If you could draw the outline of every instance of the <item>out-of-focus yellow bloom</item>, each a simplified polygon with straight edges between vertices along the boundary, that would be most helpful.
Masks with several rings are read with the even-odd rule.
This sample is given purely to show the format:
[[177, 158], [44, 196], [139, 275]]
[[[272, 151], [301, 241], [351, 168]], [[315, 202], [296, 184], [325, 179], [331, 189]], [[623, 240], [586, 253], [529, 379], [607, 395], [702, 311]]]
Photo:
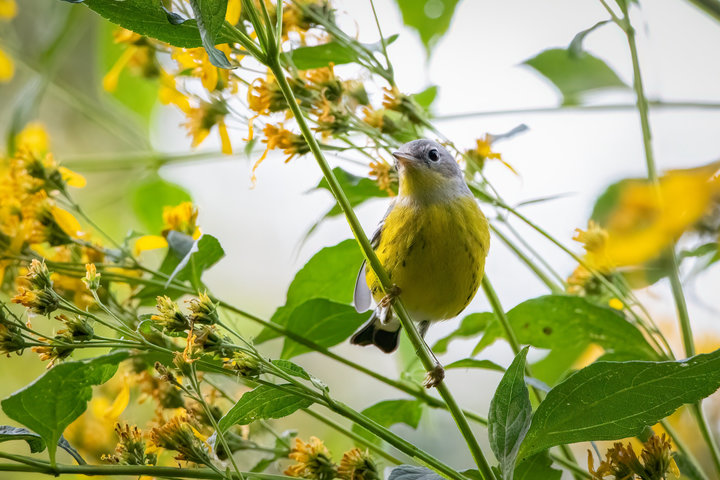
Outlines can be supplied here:
[[0, 48], [0, 82], [9, 82], [14, 76], [15, 68], [13, 59], [6, 52]]
[[135, 255], [139, 255], [143, 251], [153, 250], [162, 248], [166, 248], [168, 245], [166, 238], [162, 236], [156, 235], [147, 235], [138, 238], [135, 242], [133, 250]]
[[49, 136], [43, 124], [39, 122], [29, 122], [15, 138], [15, 145], [18, 150], [25, 150], [32, 153], [34, 155], [40, 157], [46, 154], [50, 149], [50, 141]]
[[224, 19], [232, 25], [236, 25], [239, 21], [241, 13], [241, 0], [228, 0], [226, 14]]
[[194, 148], [201, 144], [209, 134], [212, 128], [217, 125], [221, 141], [222, 151], [225, 154], [232, 154], [232, 149], [230, 140], [224, 118], [228, 113], [227, 107], [222, 100], [211, 102], [203, 102], [200, 107], [192, 107], [186, 112], [187, 120], [183, 125], [187, 128], [189, 135], [193, 138], [192, 147]]
[[394, 172], [391, 165], [382, 159], [377, 162], [371, 162], [369, 166], [371, 169], [368, 175], [372, 178], [375, 178], [379, 189], [386, 191], [391, 196], [395, 196], [396, 194], [392, 188], [393, 182], [397, 180], [393, 175]]
[[147, 78], [155, 78], [160, 73], [161, 69], [157, 61], [155, 54], [155, 47], [151, 40], [136, 33], [120, 27], [113, 34], [115, 43], [121, 43], [127, 45], [119, 57], [103, 79], [103, 88], [109, 92], [114, 92], [117, 87], [120, 75], [126, 68], [130, 69], [134, 74]]
[[17, 5], [15, 0], [0, 0], [0, 19], [4, 20], [8, 20], [14, 18], [17, 13]]
[[103, 78], [102, 83], [104, 90], [108, 92], [115, 92], [119, 81], [119, 77], [122, 72], [136, 53], [138, 51], [138, 47], [130, 44], [122, 53], [118, 59], [108, 72]]
[[659, 256], [662, 252], [666, 248], [705, 214], [716, 196], [720, 194], [720, 178], [713, 176], [714, 168], [670, 172], [661, 178], [658, 185], [640, 181], [628, 183], [620, 193], [617, 205], [607, 220], [605, 230], [591, 222], [587, 231], [578, 230], [575, 239], [583, 243], [587, 252], [587, 259], [591, 265], [601, 271], [606, 272], [613, 268], [643, 264]]
[[[205, 48], [194, 48], [190, 49], [178, 48], [173, 49], [172, 57], [178, 64], [182, 71], [189, 71], [189, 74], [200, 79], [204, 88], [210, 92], [231, 87], [231, 93], [235, 93], [237, 88], [236, 82], [231, 81], [230, 72], [229, 70], [216, 67], [211, 63]], [[215, 47], [223, 53], [229, 60], [232, 53], [228, 44], [222, 44]]]
[[672, 455], [672, 449], [669, 439], [666, 439], [666, 434], [661, 436], [653, 435], [642, 445], [641, 458], [637, 457], [631, 443], [626, 446], [621, 442], [616, 442], [613, 447], [607, 450], [605, 460], [601, 462], [597, 469], [594, 468], [594, 458], [590, 450], [588, 450], [588, 469], [593, 480], [602, 480], [609, 477], [613, 477], [617, 479], [630, 480], [638, 478], [666, 479], [669, 472], [676, 478], [680, 478], [680, 471]]
[[163, 104], [167, 105], [171, 104], [175, 105], [186, 114], [190, 112], [191, 107], [187, 96], [179, 91], [176, 86], [176, 79], [171, 75], [162, 70], [161, 69], [160, 76], [159, 99]]
[[624, 305], [622, 301], [617, 298], [612, 298], [608, 303], [610, 307], [616, 310], [622, 310], [624, 309]]
[[255, 171], [265, 159], [270, 150], [275, 149], [282, 149], [284, 154], [288, 156], [285, 160], [285, 164], [297, 155], [301, 155], [309, 152], [309, 148], [303, 137], [288, 130], [282, 125], [276, 126], [268, 123], [263, 129], [264, 137], [263, 141], [267, 146], [263, 154], [252, 167], [252, 179], [253, 184], [256, 182]]
[[196, 240], [200, 235], [200, 231], [197, 224], [198, 210], [196, 206], [191, 202], [183, 202], [175, 206], [165, 206], [163, 209], [163, 219], [165, 226], [165, 231], [172, 230], [193, 236]]

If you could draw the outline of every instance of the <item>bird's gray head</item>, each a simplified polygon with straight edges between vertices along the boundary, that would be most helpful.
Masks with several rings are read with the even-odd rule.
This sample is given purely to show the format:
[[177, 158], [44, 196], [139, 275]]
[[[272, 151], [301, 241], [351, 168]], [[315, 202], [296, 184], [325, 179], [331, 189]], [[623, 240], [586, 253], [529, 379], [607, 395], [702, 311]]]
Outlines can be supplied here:
[[441, 145], [433, 140], [425, 139], [419, 139], [407, 143], [401, 146], [393, 155], [397, 161], [397, 166], [399, 171], [409, 168], [420, 170], [420, 172], [424, 169], [441, 174], [445, 177], [462, 177], [462, 172], [452, 155]]

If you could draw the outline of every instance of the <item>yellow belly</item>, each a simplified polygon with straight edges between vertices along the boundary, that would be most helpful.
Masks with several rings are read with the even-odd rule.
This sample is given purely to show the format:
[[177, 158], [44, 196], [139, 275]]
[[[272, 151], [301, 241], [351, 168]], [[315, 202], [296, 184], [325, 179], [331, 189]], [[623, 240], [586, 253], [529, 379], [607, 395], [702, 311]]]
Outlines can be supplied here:
[[[488, 222], [472, 197], [463, 197], [451, 202], [426, 205], [421, 208], [399, 202], [386, 218], [376, 253], [393, 281], [401, 290], [400, 297], [415, 321], [448, 319], [457, 316], [465, 308], [475, 295], [482, 279], [489, 242]], [[379, 300], [383, 295], [376, 276], [369, 268], [366, 279], [375, 300]]]

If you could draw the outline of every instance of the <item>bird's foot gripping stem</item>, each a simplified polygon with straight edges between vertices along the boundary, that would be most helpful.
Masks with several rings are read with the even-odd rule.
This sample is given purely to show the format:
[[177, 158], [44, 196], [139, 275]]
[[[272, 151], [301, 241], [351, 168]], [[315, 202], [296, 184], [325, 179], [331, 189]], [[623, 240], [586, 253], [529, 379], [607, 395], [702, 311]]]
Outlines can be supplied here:
[[445, 371], [443, 367], [440, 363], [436, 363], [434, 368], [428, 372], [423, 383], [423, 386], [428, 389], [436, 387], [444, 380], [445, 375]]
[[400, 295], [401, 289], [397, 285], [393, 284], [391, 288], [387, 292], [385, 296], [381, 299], [378, 305], [383, 308], [387, 308], [391, 306], [394, 302], [396, 298]]

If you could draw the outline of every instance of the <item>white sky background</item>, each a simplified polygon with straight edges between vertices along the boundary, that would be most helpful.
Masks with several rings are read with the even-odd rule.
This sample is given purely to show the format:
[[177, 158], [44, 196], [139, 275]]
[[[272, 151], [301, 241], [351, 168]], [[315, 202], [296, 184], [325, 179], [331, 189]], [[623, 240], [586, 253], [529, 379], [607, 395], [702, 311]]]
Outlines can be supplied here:
[[[392, 0], [376, 0], [384, 35], [401, 34], [389, 48], [400, 90], [412, 94], [434, 83], [441, 89], [434, 108], [440, 114], [558, 105], [559, 96], [548, 82], [519, 63], [547, 48], [567, 46], [576, 33], [607, 17], [600, 3], [592, 0], [538, 1], [460, 1], [448, 34], [438, 43], [428, 64], [417, 34], [403, 27], [400, 16]], [[285, 291], [295, 272], [320, 248], [351, 237], [343, 218], [324, 223], [298, 253], [297, 247], [306, 230], [332, 203], [328, 192], [305, 193], [319, 181], [320, 172], [310, 155], [284, 164], [281, 157], [271, 154], [259, 169], [256, 189], [249, 189], [250, 162], [243, 160], [165, 168], [162, 175], [189, 188], [199, 208], [202, 230], [220, 238], [228, 257], [206, 275], [213, 292], [267, 318], [284, 300]], [[493, 116], [437, 123], [443, 132], [463, 148], [487, 132], [500, 133], [524, 122], [531, 130], [495, 146], [520, 174], [520, 179], [498, 164], [489, 164], [486, 171], [492, 183], [510, 203], [560, 193], [572, 193], [569, 197], [523, 209], [527, 215], [570, 246], [574, 228], [585, 226], [595, 197], [609, 184], [628, 175], [646, 175], [639, 122], [635, 110], [630, 112], [529, 114]], [[655, 0], [644, 2], [634, 16], [647, 92], [651, 99], [720, 102], [720, 25], [683, 0]], [[720, 158], [720, 111], [669, 110], [652, 112], [653, 143], [659, 169], [696, 166]], [[506, 309], [548, 291], [494, 238], [486, 269]], [[626, 83], [632, 84], [630, 59], [624, 35], [613, 25], [606, 25], [586, 38], [585, 48], [606, 61]], [[718, 304], [716, 300], [720, 278], [717, 269], [698, 278], [689, 288], [690, 312], [695, 326], [717, 330]], [[449, 373], [450, 385], [466, 406], [485, 413], [498, 374], [456, 371]], [[472, 463], [453, 435], [440, 445], [432, 437], [451, 420], [433, 413], [434, 421], [425, 420], [422, 432], [400, 431], [455, 464]], [[369, 395], [365, 379], [347, 382], [347, 371], [337, 367], [337, 378], [329, 380], [337, 396], [360, 409], [384, 398], [401, 398], [397, 393], [379, 387]], [[336, 2], [343, 23], [353, 32], [357, 22], [361, 41], [376, 42], [378, 38], [369, 2], [359, 0]], [[157, 118], [156, 147], [161, 150], [188, 150], [176, 112], [162, 108]], [[674, 322], [674, 310], [667, 283], [663, 282], [643, 293], [658, 321]], [[336, 349], [357, 361], [394, 376], [394, 360], [376, 350], [345, 346]], [[565, 276], [575, 267], [571, 259], [533, 233], [526, 238]], [[368, 234], [385, 210], [387, 201], [375, 201], [357, 209]], [[328, 362], [308, 354], [297, 360], [327, 378], [333, 375]], [[482, 354], [506, 366], [511, 358], [510, 350], [501, 341]], [[454, 342], [445, 362], [468, 356], [475, 342]], [[633, 102], [630, 92], [592, 97], [595, 103]], [[457, 320], [433, 327], [428, 337], [435, 340], [455, 327]], [[465, 312], [490, 310], [481, 293]], [[246, 133], [235, 131], [236, 139]]]

